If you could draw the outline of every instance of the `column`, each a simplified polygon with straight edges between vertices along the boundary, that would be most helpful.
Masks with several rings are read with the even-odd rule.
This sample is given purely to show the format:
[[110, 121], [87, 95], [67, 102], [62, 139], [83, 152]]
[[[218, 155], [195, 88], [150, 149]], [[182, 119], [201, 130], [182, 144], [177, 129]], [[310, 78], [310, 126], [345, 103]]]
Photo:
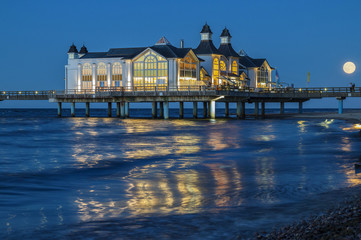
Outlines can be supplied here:
[[182, 119], [183, 119], [184, 115], [184, 102], [179, 102], [179, 118]]
[[215, 101], [210, 101], [210, 117], [211, 119], [215, 119], [216, 114], [215, 113], [216, 110], [215, 105]]
[[90, 104], [91, 103], [87, 102], [84, 104], [86, 105], [86, 109], [85, 114], [86, 112], [86, 117], [90, 117]]
[[75, 117], [75, 102], [72, 102], [71, 105], [71, 116], [74, 117]]
[[112, 115], [112, 103], [110, 102], [108, 102], [108, 117], [111, 117]]
[[120, 104], [120, 108], [121, 118], [124, 118], [125, 116], [125, 103], [123, 100]]
[[240, 103], [242, 104], [241, 114], [241, 118], [244, 119], [246, 118], [246, 115], [245, 102]]
[[169, 119], [169, 102], [167, 101], [165, 102], [164, 103], [164, 119]]
[[62, 103], [60, 102], [56, 103], [58, 104], [57, 114], [59, 118], [60, 117], [62, 116]]
[[164, 106], [163, 102], [159, 102], [159, 117], [162, 118], [164, 117]]
[[211, 108], [210, 110], [211, 106], [211, 102], [208, 102], [208, 109], [207, 113], [210, 118], [210, 114]]
[[338, 114], [343, 114], [343, 99], [338, 99]]
[[280, 114], [284, 114], [284, 108], [285, 102], [280, 102]]
[[125, 118], [129, 118], [129, 110], [130, 102], [125, 102]]
[[154, 101], [152, 103], [152, 117], [153, 119], [157, 118], [157, 103], [158, 102]]
[[206, 118], [207, 118], [208, 114], [207, 107], [207, 102], [203, 102], [203, 117]]
[[255, 116], [258, 117], [259, 113], [259, 103], [257, 102], [253, 103], [255, 104]]
[[303, 112], [303, 105], [302, 107], [303, 103], [301, 100], [299, 103], [299, 114], [302, 114]]
[[97, 71], [96, 66], [96, 65], [94, 62], [92, 65], [92, 90], [95, 90], [96, 86], [96, 69]]
[[111, 63], [108, 63], [107, 66], [107, 86], [108, 88], [111, 87], [112, 72], [111, 67]]
[[237, 119], [240, 119], [241, 117], [241, 103], [239, 100], [237, 103]]
[[261, 114], [262, 118], [265, 118], [265, 102], [261, 102]]
[[120, 117], [120, 104], [121, 106], [120, 102], [117, 102], [116, 105], [116, 116], [119, 117]]
[[225, 102], [225, 117], [229, 117], [229, 102]]
[[196, 119], [197, 117], [198, 108], [197, 107], [197, 102], [193, 102], [193, 118]]

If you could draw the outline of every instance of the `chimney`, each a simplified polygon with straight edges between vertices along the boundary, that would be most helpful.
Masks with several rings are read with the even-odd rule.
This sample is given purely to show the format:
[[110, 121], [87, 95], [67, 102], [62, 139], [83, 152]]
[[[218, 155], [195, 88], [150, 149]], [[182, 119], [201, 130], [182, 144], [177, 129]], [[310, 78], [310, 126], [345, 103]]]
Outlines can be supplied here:
[[185, 40], [181, 39], [181, 46], [179, 47], [184, 48], [184, 41]]

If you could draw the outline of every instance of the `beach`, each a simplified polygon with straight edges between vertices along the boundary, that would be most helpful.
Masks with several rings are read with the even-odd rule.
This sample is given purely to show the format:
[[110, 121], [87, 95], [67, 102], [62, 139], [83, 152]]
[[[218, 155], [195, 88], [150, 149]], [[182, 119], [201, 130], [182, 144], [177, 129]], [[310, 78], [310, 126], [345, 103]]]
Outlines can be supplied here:
[[[314, 210], [314, 215], [307, 217], [296, 222], [276, 229], [269, 233], [257, 233], [255, 236], [256, 239], [345, 239], [352, 240], [361, 239], [361, 186], [355, 186], [353, 187], [348, 187], [334, 192], [332, 197], [326, 197], [327, 201], [320, 203], [324, 206]], [[343, 114], [333, 113], [320, 113], [290, 114], [286, 116], [286, 118], [305, 119], [336, 119], [343, 120], [357, 124], [361, 121], [361, 111], [355, 110], [349, 110]], [[318, 206], [320, 205], [319, 200], [315, 199], [314, 204]]]

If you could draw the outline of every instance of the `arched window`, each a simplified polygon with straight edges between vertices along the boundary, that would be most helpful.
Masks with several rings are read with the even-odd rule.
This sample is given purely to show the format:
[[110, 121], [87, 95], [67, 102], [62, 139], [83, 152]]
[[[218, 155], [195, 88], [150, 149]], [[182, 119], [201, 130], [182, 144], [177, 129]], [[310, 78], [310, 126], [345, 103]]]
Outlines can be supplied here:
[[115, 87], [121, 87], [122, 85], [122, 67], [120, 63], [118, 62], [117, 62], [113, 64], [112, 69], [112, 86]]
[[134, 73], [133, 80], [135, 89], [140, 90], [149, 90], [154, 91], [156, 86], [159, 89], [163, 89], [167, 87], [168, 83], [168, 63], [166, 59], [150, 51], [144, 55], [137, 59], [133, 64], [133, 69]]
[[219, 61], [216, 57], [213, 61], [213, 85], [217, 85], [218, 84], [219, 74]]
[[268, 73], [267, 68], [262, 65], [258, 70], [257, 73], [257, 87], [260, 88], [265, 88], [267, 87], [268, 79]]
[[99, 63], [97, 67], [97, 87], [106, 87], [107, 85], [107, 72], [106, 65], [103, 63]]
[[91, 89], [92, 87], [92, 69], [91, 64], [87, 63], [86, 62], [83, 66], [82, 71], [82, 89]]
[[221, 72], [226, 72], [227, 68], [226, 69], [226, 64], [222, 59], [220, 62], [220, 68]]
[[238, 72], [238, 68], [237, 70], [238, 66], [238, 65], [236, 61], [233, 61], [232, 66], [232, 73], [237, 74]]
[[180, 61], [180, 72], [179, 87], [192, 86], [197, 86], [197, 63], [193, 58], [188, 55]]

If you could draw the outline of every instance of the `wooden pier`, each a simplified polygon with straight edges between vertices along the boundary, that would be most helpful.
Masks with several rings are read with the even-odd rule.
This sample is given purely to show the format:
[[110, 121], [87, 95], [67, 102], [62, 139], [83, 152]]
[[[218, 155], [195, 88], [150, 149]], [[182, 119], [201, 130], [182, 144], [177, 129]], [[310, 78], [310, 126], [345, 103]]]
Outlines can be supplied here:
[[228, 87], [207, 88], [205, 87], [188, 87], [180, 89], [163, 89], [151, 88], [145, 89], [123, 88], [98, 88], [94, 90], [74, 90], [58, 91], [54, 90], [42, 91], [0, 91], [0, 101], [5, 100], [47, 100], [58, 104], [58, 115], [62, 116], [62, 103], [71, 103], [71, 116], [75, 117], [75, 108], [77, 103], [85, 103], [86, 112], [86, 116], [90, 117], [90, 103], [108, 103], [108, 116], [111, 116], [112, 103], [116, 103], [117, 117], [121, 117], [125, 118], [129, 116], [129, 103], [152, 102], [152, 117], [156, 119], [159, 110], [159, 117], [169, 119], [169, 102], [179, 102], [179, 117], [183, 119], [184, 113], [184, 102], [193, 102], [193, 117], [197, 118], [198, 103], [203, 102], [203, 117], [215, 119], [215, 102], [225, 102], [225, 116], [229, 117], [229, 103], [233, 102], [237, 104], [237, 118], [241, 119], [245, 118], [245, 103], [254, 103], [256, 116], [260, 115], [265, 118], [265, 103], [276, 102], [280, 103], [280, 114], [284, 114], [284, 107], [287, 102], [299, 102], [299, 113], [302, 113], [303, 103], [311, 99], [334, 98], [338, 99], [338, 111], [341, 115], [343, 111], [343, 101], [349, 97], [361, 97], [361, 88], [357, 88], [353, 89], [344, 87], [318, 88], [278, 88], [270, 90], [260, 89], [240, 89]]

